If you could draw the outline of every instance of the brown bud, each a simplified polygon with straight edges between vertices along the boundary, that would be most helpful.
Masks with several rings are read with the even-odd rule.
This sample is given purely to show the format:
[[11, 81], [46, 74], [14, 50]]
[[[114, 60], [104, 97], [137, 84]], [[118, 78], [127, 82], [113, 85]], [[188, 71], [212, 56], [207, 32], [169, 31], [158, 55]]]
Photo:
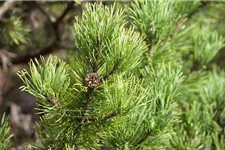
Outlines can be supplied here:
[[90, 88], [94, 88], [98, 86], [100, 84], [100, 80], [97, 74], [98, 73], [88, 73], [85, 77], [85, 81], [86, 85]]
[[51, 101], [57, 105], [60, 106], [61, 104], [54, 96], [53, 99]]

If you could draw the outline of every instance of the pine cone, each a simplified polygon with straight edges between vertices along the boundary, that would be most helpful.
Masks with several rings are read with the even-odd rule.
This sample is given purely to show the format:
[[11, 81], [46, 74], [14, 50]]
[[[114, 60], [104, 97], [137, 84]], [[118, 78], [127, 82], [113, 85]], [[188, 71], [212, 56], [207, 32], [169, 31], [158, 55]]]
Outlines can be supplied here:
[[88, 73], [85, 77], [85, 81], [86, 85], [90, 88], [94, 88], [98, 86], [100, 84], [100, 80], [97, 74], [95, 73]]

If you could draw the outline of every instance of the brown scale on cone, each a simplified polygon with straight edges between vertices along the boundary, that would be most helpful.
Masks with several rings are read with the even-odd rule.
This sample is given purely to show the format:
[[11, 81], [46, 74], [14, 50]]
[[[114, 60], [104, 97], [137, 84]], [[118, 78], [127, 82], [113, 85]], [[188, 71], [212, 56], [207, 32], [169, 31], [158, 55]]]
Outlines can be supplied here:
[[100, 83], [100, 80], [97, 74], [98, 73], [88, 73], [85, 77], [85, 83], [89, 88], [93, 88], [97, 87]]

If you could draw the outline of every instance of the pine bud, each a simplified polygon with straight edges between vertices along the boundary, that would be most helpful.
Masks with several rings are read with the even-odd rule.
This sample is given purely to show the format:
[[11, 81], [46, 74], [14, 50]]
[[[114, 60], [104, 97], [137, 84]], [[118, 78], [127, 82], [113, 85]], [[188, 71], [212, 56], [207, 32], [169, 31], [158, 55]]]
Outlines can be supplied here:
[[54, 96], [51, 101], [57, 105], [60, 106], [61, 104]]
[[88, 73], [85, 77], [85, 81], [86, 85], [90, 88], [94, 88], [98, 86], [100, 84], [100, 80], [97, 74], [95, 73]]

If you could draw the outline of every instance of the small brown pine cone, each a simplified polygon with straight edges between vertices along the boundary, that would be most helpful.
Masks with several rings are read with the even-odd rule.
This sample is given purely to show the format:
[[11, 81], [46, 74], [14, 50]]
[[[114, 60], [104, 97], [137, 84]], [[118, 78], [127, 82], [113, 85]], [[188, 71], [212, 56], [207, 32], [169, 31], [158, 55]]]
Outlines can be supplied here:
[[100, 80], [97, 74], [98, 73], [88, 73], [85, 77], [85, 81], [86, 85], [90, 88], [94, 88], [98, 86], [100, 84]]

